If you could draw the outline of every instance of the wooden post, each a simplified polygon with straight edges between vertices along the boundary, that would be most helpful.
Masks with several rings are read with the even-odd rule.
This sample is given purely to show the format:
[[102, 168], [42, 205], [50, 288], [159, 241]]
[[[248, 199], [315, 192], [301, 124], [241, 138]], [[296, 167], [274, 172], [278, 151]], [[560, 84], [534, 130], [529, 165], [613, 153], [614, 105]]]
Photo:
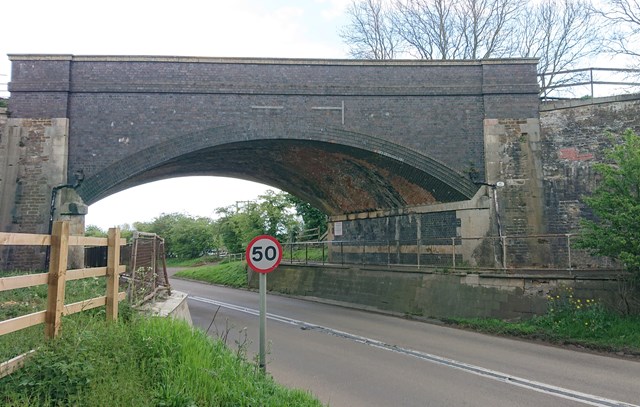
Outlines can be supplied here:
[[68, 256], [69, 230], [69, 226], [68, 222], [56, 221], [53, 225], [51, 239], [50, 263], [49, 267], [47, 307], [45, 319], [45, 335], [47, 339], [55, 338], [60, 332], [62, 314], [64, 305], [66, 272]]
[[119, 273], [118, 272], [120, 260], [120, 230], [117, 228], [110, 228], [108, 232], [108, 243], [107, 272], [106, 313], [107, 320], [113, 321], [117, 320], [118, 310]]

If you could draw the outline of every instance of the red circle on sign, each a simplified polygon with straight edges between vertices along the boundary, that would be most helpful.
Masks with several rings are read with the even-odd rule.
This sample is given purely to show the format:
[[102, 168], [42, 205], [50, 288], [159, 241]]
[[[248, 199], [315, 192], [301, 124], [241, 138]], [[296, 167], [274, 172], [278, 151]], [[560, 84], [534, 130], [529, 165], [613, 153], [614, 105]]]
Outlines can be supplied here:
[[268, 235], [261, 235], [254, 238], [248, 245], [245, 253], [247, 264], [256, 272], [265, 274], [271, 272], [280, 264], [283, 253], [282, 247], [276, 238]]

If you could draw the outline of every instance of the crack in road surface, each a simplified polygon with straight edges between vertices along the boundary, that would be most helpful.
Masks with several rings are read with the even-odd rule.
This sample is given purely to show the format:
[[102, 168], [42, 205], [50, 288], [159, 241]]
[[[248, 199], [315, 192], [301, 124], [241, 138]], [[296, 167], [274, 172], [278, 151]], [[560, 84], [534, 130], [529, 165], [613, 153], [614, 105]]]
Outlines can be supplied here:
[[[304, 330], [311, 330], [350, 340], [380, 349], [394, 352], [449, 367], [512, 385], [593, 406], [606, 407], [640, 407], [636, 405], [605, 398], [519, 377], [435, 355], [401, 347], [373, 339], [294, 319], [274, 314], [266, 313], [268, 319], [299, 327]], [[253, 315], [259, 317], [259, 310], [196, 296], [188, 296], [189, 299]]]

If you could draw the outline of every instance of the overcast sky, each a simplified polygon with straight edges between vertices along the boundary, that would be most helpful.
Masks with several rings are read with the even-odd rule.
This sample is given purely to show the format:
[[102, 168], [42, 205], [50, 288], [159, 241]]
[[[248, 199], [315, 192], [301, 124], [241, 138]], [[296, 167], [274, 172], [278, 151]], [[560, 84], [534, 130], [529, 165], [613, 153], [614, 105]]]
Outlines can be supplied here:
[[[0, 84], [10, 81], [10, 63], [6, 54], [43, 53], [87, 55], [161, 55], [239, 57], [347, 58], [346, 50], [338, 35], [339, 29], [346, 24], [345, 9], [351, 0], [184, 0], [178, 1], [156, 0], [8, 0], [1, 5], [3, 39], [0, 43], [0, 76]], [[253, 199], [270, 187], [240, 180], [214, 177], [187, 177], [155, 182], [115, 194], [90, 206], [86, 222], [104, 228], [139, 221], [149, 221], [163, 213], [181, 212], [193, 215], [213, 217], [216, 208], [233, 204], [237, 201]], [[6, 86], [0, 85], [0, 95], [7, 96]]]

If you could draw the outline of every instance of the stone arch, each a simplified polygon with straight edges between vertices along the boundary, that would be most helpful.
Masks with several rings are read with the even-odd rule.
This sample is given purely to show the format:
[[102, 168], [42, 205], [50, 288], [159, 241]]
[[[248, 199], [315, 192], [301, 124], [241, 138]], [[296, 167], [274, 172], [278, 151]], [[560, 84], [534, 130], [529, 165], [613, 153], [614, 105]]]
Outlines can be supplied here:
[[177, 176], [200, 175], [213, 175], [234, 177], [263, 183], [285, 190], [308, 201], [331, 215], [395, 208], [414, 205], [470, 200], [478, 188], [464, 175], [433, 158], [411, 149], [377, 137], [338, 129], [294, 127], [257, 129], [222, 126], [173, 138], [140, 151], [110, 165], [87, 178], [78, 189], [78, 193], [88, 205], [116, 192], [144, 183]]

